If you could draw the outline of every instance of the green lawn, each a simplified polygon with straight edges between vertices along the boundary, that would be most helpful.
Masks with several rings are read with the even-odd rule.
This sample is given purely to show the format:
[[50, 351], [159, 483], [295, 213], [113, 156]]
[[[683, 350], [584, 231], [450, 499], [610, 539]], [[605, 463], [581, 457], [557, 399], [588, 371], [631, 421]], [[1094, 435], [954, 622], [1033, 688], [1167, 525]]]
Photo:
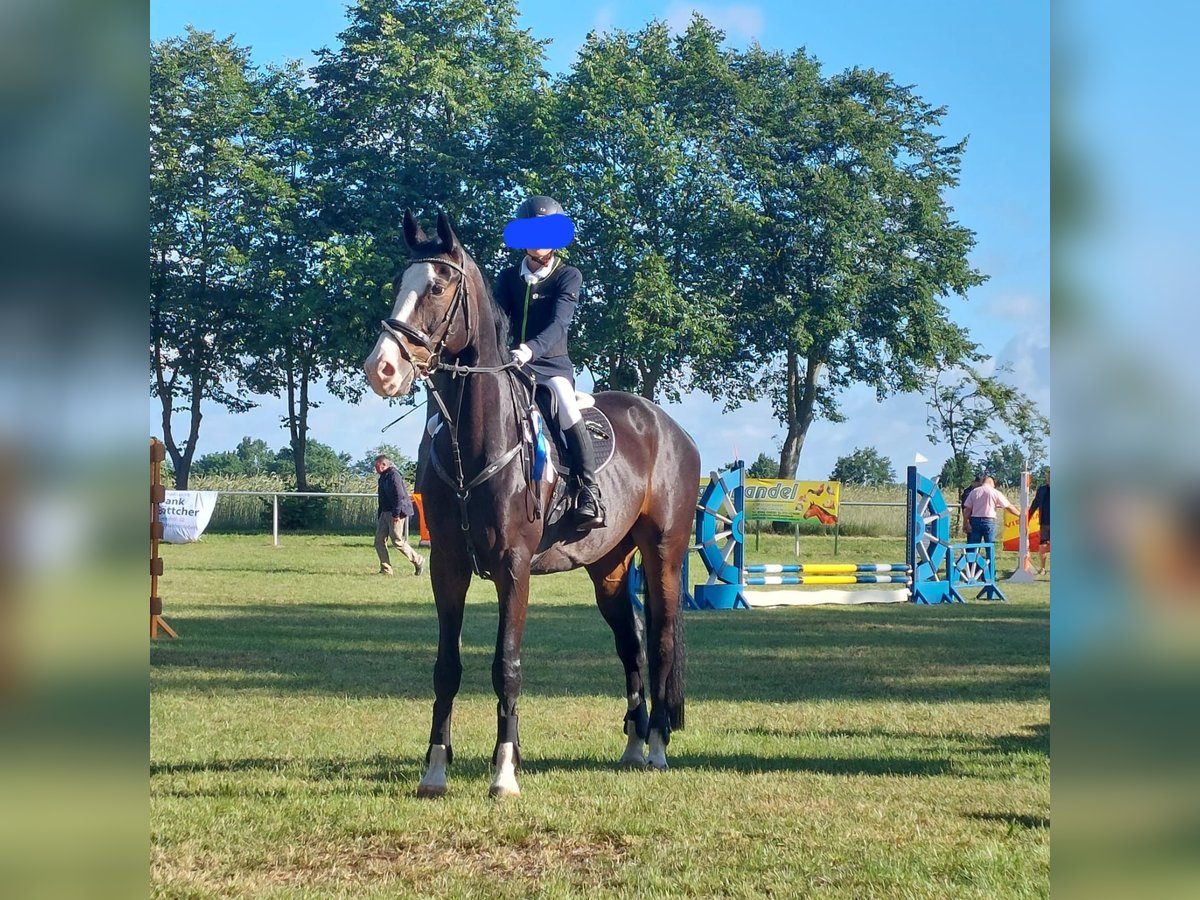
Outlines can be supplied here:
[[[672, 736], [669, 773], [615, 771], [622, 748], [623, 680], [608, 631], [593, 606], [585, 573], [535, 579], [524, 656], [522, 798], [498, 804], [487, 798], [495, 703], [489, 679], [496, 618], [491, 585], [473, 585], [463, 639], [465, 674], [455, 717], [455, 760], [447, 799], [416, 801], [432, 703], [431, 675], [436, 629], [428, 578], [379, 577], [370, 538], [286, 536], [278, 549], [265, 537], [215, 535], [194, 546], [163, 546], [165, 615], [182, 639], [151, 645], [151, 877], [156, 897], [504, 896], [957, 897], [1045, 896], [1049, 889], [1049, 586], [1004, 586], [1011, 602], [919, 607], [907, 604], [688, 613], [688, 728]], [[803, 539], [808, 561], [901, 561], [902, 540], [842, 537], [836, 560], [822, 539]], [[766, 536], [751, 561], [790, 561], [792, 539]]]

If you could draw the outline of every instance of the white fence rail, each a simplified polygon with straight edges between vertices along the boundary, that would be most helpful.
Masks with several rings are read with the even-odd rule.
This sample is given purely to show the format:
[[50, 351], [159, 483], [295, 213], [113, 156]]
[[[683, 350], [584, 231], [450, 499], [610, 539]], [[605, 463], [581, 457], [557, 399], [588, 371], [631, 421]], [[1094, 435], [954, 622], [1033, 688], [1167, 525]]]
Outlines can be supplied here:
[[314, 492], [218, 490], [217, 494], [270, 497], [272, 498], [272, 533], [274, 546], [279, 546], [279, 497], [361, 497], [377, 499], [377, 494], [340, 492]]

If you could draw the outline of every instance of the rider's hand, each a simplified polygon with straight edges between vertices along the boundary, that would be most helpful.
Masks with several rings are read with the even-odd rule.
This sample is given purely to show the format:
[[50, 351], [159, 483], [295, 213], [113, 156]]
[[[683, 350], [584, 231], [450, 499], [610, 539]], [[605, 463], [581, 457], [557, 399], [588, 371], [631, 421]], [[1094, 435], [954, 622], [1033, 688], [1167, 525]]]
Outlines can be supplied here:
[[524, 365], [532, 359], [533, 352], [525, 343], [512, 350], [512, 357], [519, 365]]

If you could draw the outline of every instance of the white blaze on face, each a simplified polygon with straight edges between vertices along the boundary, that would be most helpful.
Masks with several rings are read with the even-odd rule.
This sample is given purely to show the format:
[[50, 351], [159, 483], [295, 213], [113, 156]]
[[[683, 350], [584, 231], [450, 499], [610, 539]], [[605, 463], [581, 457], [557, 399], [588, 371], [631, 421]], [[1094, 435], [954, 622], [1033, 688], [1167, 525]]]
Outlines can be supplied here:
[[[413, 372], [411, 366], [402, 360], [402, 356], [394, 338], [385, 333], [380, 335], [372, 352], [368, 357], [364, 365], [368, 380], [373, 390], [382, 396], [396, 396], [401, 392], [406, 393], [411, 385]], [[418, 263], [411, 266], [404, 272], [390, 317], [411, 325], [418, 299], [425, 294], [435, 277], [435, 267], [429, 263]]]
[[392, 318], [408, 323], [413, 312], [417, 301], [425, 292], [430, 284], [434, 281], [435, 273], [434, 266], [429, 263], [419, 263], [411, 266], [404, 273], [393, 310]]

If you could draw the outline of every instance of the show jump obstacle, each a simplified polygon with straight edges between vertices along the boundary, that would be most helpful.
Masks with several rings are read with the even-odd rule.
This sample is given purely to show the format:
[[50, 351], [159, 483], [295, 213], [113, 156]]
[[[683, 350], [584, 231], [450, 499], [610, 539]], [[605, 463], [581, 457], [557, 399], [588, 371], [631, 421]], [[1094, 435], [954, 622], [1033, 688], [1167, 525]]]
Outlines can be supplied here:
[[[951, 544], [949, 510], [938, 486], [911, 466], [907, 470], [906, 562], [835, 564], [746, 564], [744, 556], [745, 495], [745, 467], [741, 463], [724, 473], [712, 473], [698, 503], [696, 517], [696, 546], [708, 577], [684, 601], [690, 608], [709, 609], [749, 608], [759, 606], [894, 602], [907, 601], [924, 604], [965, 601], [962, 591], [978, 589], [975, 599], [1006, 599], [995, 583], [995, 562], [989, 544]], [[894, 584], [902, 587], [887, 590], [747, 591], [748, 586], [787, 585], [862, 585], [867, 584]]]

